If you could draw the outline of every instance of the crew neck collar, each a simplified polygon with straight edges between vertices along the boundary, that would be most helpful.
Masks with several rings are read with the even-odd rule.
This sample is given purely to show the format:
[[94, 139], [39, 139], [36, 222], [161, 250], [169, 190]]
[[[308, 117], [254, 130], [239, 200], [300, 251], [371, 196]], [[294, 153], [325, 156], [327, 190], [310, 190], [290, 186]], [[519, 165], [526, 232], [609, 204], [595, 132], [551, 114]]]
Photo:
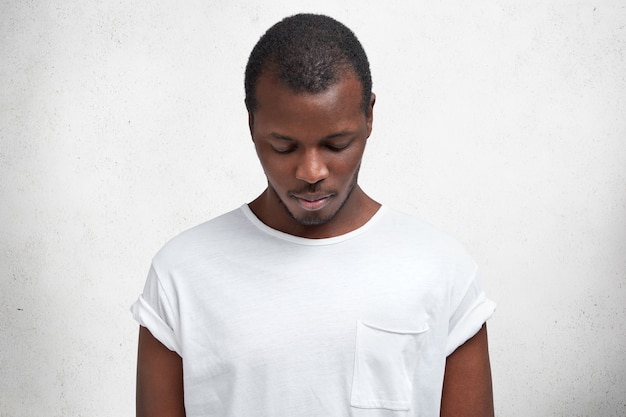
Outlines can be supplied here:
[[252, 211], [247, 204], [243, 204], [240, 209], [248, 220], [255, 226], [263, 232], [274, 237], [294, 243], [311, 246], [320, 246], [334, 244], [348, 240], [365, 232], [371, 228], [383, 215], [387, 210], [385, 205], [381, 206], [371, 218], [364, 224], [358, 228], [344, 234], [335, 237], [314, 239], [292, 235], [275, 229], [270, 227], [261, 221]]

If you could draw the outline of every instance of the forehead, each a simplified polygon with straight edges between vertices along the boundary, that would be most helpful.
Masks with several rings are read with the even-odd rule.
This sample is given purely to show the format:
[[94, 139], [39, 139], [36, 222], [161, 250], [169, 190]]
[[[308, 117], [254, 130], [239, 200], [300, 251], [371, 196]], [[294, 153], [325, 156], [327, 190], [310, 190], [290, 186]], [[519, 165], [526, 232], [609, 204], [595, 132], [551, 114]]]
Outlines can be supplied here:
[[255, 92], [257, 109], [266, 112], [280, 109], [284, 111], [294, 107], [313, 107], [317, 106], [350, 108], [361, 108], [362, 100], [362, 86], [360, 81], [352, 71], [348, 70], [342, 72], [334, 82], [328, 84], [326, 88], [321, 91], [310, 92], [292, 88], [286, 82], [282, 81], [274, 71], [264, 71], [257, 81]]
[[361, 84], [354, 75], [347, 73], [336, 82], [320, 93], [295, 92], [271, 74], [261, 76], [257, 85], [257, 108], [254, 113], [255, 129], [256, 133], [261, 134], [278, 133], [288, 135], [297, 135], [297, 137], [312, 136], [316, 137], [341, 131], [348, 131], [359, 130], [365, 121], [365, 115], [362, 110]]

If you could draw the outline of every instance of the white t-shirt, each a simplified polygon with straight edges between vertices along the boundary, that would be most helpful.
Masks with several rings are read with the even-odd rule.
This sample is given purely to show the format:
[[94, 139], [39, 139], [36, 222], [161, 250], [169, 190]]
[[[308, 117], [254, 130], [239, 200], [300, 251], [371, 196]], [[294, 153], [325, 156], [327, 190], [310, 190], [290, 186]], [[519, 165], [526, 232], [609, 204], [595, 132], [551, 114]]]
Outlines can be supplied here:
[[382, 206], [365, 226], [344, 235], [326, 239], [305, 239], [268, 228], [245, 206], [189, 230], [168, 242], [154, 258], [143, 293], [132, 307], [133, 317], [160, 341], [183, 358], [185, 405], [187, 416], [251, 417], [354, 416], [438, 416], [446, 357], [476, 333], [493, 312], [496, 305], [485, 297], [478, 280], [476, 265], [461, 245], [428, 224]]

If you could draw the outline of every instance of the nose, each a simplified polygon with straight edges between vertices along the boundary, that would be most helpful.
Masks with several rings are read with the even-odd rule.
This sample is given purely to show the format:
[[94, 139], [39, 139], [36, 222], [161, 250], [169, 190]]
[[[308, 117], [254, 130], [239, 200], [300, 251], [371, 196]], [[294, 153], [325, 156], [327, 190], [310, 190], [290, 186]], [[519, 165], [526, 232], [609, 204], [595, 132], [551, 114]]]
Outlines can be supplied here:
[[297, 179], [304, 181], [310, 184], [314, 184], [328, 177], [329, 175], [329, 171], [325, 161], [318, 150], [306, 150], [300, 160], [296, 170], [296, 175]]

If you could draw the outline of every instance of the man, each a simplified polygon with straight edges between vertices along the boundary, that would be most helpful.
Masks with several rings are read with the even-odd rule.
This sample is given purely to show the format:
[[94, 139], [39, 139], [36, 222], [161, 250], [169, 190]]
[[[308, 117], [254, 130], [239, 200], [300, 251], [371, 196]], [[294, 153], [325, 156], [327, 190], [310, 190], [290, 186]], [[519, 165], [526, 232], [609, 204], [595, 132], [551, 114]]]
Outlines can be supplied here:
[[259, 41], [250, 55], [245, 74], [246, 102], [252, 139], [267, 179], [267, 188], [251, 203], [194, 228], [173, 239], [155, 256], [144, 290], [132, 310], [140, 326], [137, 384], [137, 412], [138, 416], [334, 416], [493, 416], [492, 391], [485, 325], [495, 306], [486, 298], [478, 282], [475, 264], [458, 243], [426, 224], [381, 205], [366, 194], [357, 183], [360, 164], [372, 128], [374, 100], [367, 56], [351, 30], [327, 16], [295, 15], [275, 24]]

